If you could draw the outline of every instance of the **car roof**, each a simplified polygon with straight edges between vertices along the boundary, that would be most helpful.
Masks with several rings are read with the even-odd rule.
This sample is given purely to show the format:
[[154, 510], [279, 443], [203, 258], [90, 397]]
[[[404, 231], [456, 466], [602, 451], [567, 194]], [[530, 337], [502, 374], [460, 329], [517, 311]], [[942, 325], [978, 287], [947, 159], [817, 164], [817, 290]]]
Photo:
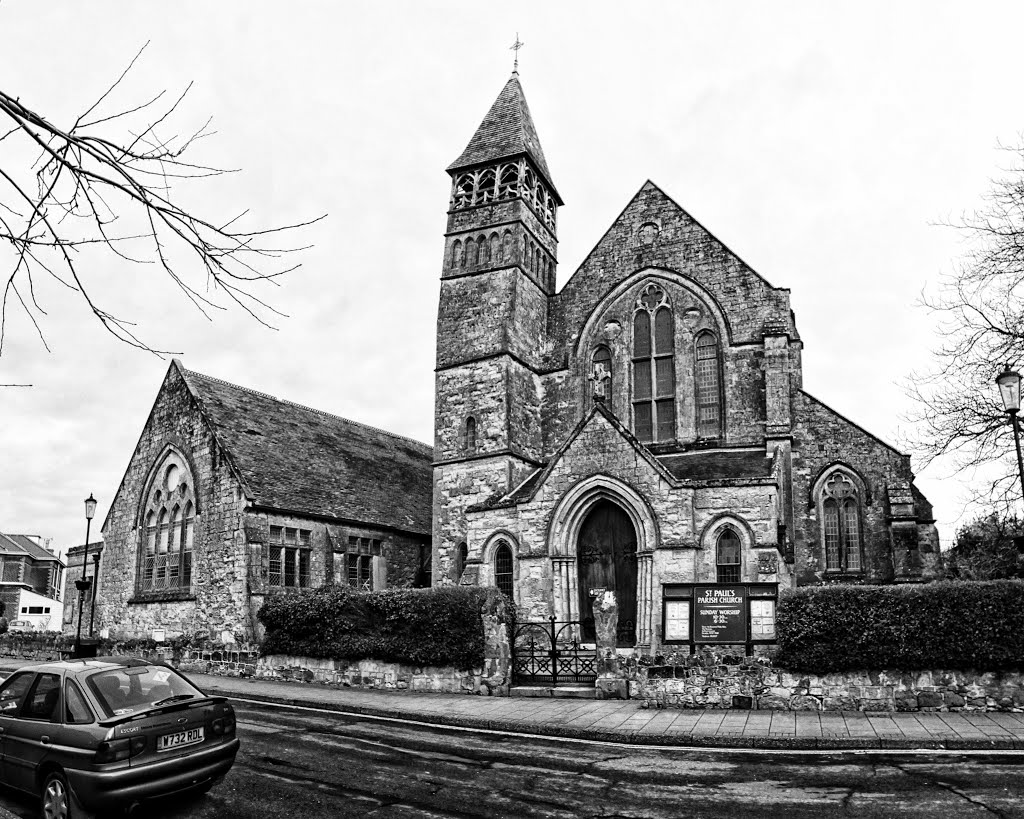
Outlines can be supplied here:
[[101, 656], [96, 658], [62, 660], [46, 662], [23, 667], [19, 671], [31, 670], [37, 672], [63, 672], [75, 674], [105, 670], [120, 667], [134, 667], [154, 665], [165, 666], [166, 664], [158, 660], [148, 660], [140, 658], [121, 656]]

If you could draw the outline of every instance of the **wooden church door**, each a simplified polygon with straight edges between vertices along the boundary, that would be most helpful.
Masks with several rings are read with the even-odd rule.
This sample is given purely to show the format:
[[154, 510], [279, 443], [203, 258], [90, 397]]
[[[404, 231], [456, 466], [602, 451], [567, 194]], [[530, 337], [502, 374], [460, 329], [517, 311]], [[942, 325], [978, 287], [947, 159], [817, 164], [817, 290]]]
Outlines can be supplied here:
[[596, 639], [592, 605], [591, 590], [605, 589], [614, 590], [618, 607], [618, 626], [617, 645], [631, 647], [636, 643], [637, 536], [632, 523], [627, 514], [617, 504], [603, 500], [594, 505], [581, 527], [577, 547], [579, 575], [580, 614], [583, 625], [583, 639], [589, 641]]

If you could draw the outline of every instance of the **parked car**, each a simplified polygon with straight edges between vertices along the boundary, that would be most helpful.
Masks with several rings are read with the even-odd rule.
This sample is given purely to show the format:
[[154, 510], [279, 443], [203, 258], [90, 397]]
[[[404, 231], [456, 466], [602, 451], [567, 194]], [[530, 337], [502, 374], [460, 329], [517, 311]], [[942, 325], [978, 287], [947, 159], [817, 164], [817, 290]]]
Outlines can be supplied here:
[[32, 632], [35, 630], [32, 622], [25, 620], [15, 620], [8, 623], [8, 632]]
[[186, 791], [205, 792], [229, 772], [238, 750], [233, 707], [222, 697], [207, 696], [188, 679], [164, 663], [124, 657], [103, 657], [32, 665], [14, 672], [0, 687], [0, 780], [11, 787], [40, 796], [45, 819], [59, 819], [125, 807], [149, 799]]

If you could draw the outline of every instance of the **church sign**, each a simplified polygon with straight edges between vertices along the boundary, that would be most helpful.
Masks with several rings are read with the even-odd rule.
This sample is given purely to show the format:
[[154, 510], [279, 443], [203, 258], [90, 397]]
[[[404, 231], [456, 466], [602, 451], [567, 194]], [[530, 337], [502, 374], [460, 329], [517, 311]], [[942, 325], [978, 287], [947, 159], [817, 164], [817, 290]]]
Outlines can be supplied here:
[[698, 644], [746, 644], [749, 653], [755, 643], [775, 643], [775, 612], [778, 589], [778, 583], [693, 584], [667, 584], [662, 586], [662, 643], [667, 644], [688, 644], [692, 653]]
[[694, 632], [693, 637], [696, 643], [745, 643], [747, 638], [746, 629], [747, 600], [746, 588], [742, 586], [696, 586], [694, 590], [695, 602]]

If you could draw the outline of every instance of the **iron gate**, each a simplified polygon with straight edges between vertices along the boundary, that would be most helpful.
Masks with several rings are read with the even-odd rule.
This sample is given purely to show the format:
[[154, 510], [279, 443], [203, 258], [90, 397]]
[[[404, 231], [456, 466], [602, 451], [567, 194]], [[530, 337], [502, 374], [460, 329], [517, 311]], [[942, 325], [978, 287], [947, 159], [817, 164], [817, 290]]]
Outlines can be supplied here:
[[580, 646], [581, 623], [574, 621], [558, 621], [552, 616], [547, 621], [521, 623], [517, 625], [512, 643], [513, 683], [517, 685], [574, 685], [595, 683], [597, 674], [595, 653], [593, 649], [585, 649]]

